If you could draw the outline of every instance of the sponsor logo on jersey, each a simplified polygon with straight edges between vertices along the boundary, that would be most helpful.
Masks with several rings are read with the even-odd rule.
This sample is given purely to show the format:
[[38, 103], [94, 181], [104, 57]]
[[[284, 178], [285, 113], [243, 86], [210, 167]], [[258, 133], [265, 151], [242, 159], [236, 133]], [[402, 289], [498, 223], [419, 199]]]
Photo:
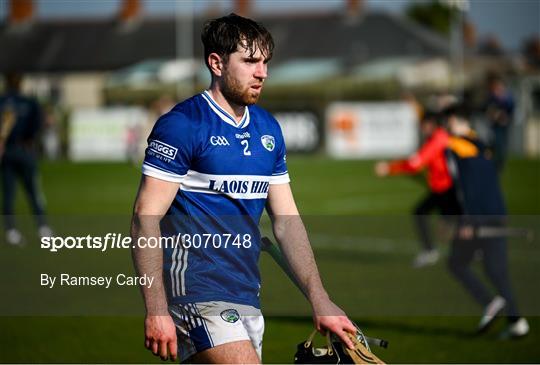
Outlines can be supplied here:
[[222, 311], [220, 315], [223, 320], [229, 323], [233, 323], [237, 322], [240, 318], [240, 316], [237, 310], [233, 309], [228, 309], [223, 311]]
[[227, 139], [223, 136], [211, 136], [210, 139], [210, 143], [215, 146], [228, 146], [230, 145]]
[[151, 140], [149, 143], [149, 149], [154, 152], [167, 158], [173, 160], [176, 156], [178, 150], [174, 147], [167, 144], [158, 140]]
[[275, 146], [275, 140], [273, 136], [267, 135], [263, 135], [261, 138], [261, 142], [264, 148], [271, 152], [274, 150]]
[[244, 194], [248, 193], [253, 194], [264, 194], [268, 192], [269, 186], [269, 181], [259, 181], [237, 180], [224, 180], [220, 181], [214, 180], [210, 180], [208, 188], [212, 190], [227, 194]]
[[247, 139], [251, 137], [249, 132], [245, 132], [241, 134], [237, 133], [235, 135], [236, 138], [239, 139]]

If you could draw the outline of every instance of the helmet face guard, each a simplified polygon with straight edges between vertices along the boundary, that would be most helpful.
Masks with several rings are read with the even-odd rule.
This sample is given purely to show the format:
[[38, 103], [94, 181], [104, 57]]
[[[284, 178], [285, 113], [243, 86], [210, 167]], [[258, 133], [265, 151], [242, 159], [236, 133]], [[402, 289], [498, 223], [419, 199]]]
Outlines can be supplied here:
[[313, 339], [317, 332], [315, 329], [306, 341], [298, 344], [294, 359], [294, 364], [385, 364], [372, 353], [369, 344], [385, 348], [389, 345], [387, 341], [374, 338], [367, 338], [356, 324], [357, 330], [356, 335], [349, 334], [350, 339], [352, 340], [355, 346], [353, 350], [348, 348], [334, 335], [327, 331], [326, 338], [326, 347], [321, 347], [317, 348], [313, 347]]
[[297, 345], [297, 352], [295, 353], [294, 362], [296, 364], [355, 364], [351, 357], [347, 355], [341, 342], [337, 341], [332, 341], [329, 332], [326, 336], [327, 343], [325, 347], [319, 347], [317, 348], [313, 347], [313, 338], [317, 332], [316, 329], [310, 336], [308, 340]]

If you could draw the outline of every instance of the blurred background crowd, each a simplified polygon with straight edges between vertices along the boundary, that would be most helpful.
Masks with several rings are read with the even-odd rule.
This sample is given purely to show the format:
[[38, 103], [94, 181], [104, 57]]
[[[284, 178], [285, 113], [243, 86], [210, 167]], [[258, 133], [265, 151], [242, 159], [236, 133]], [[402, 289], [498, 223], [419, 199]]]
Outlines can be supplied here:
[[[205, 20], [230, 12], [252, 17], [264, 24], [275, 37], [276, 48], [261, 104], [274, 114], [282, 126], [289, 151], [308, 153], [321, 152], [337, 158], [389, 158], [409, 155], [417, 148], [419, 141], [419, 122], [426, 110], [432, 109], [441, 95], [451, 93], [467, 102], [475, 128], [486, 142], [496, 145], [498, 131], [493, 128], [493, 100], [497, 91], [512, 99], [507, 145], [502, 147], [513, 155], [535, 157], [540, 156], [540, 4], [536, 1], [468, 1], [464, 0], [388, 1], [351, 0], [320, 2], [270, 2], [249, 0], [188, 2], [128, 0], [108, 1], [2, 0], [0, 10], [0, 71], [24, 73], [23, 92], [39, 99], [45, 114], [40, 143], [43, 156], [48, 159], [138, 161], [142, 158], [148, 133], [158, 116], [167, 111], [177, 102], [208, 87], [209, 77], [201, 56], [200, 29]], [[500, 80], [498, 91], [493, 88], [493, 78]]]

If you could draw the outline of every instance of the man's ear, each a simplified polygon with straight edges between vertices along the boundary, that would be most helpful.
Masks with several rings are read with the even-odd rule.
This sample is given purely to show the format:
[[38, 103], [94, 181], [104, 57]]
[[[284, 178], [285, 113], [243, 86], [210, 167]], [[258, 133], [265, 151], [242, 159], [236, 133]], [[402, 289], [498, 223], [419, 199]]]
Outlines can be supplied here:
[[213, 75], [218, 76], [218, 77], [222, 75], [223, 65], [223, 59], [216, 53], [211, 53], [208, 57], [208, 63], [210, 70]]

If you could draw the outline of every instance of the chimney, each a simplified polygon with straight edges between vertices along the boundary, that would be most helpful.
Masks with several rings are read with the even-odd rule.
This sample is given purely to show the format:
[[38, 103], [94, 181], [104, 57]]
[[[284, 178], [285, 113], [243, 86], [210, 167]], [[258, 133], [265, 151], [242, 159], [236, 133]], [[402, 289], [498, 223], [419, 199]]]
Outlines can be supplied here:
[[351, 17], [357, 17], [361, 15], [363, 11], [364, 5], [364, 0], [347, 0], [346, 7], [347, 5], [346, 11], [348, 16]]
[[467, 20], [465, 20], [463, 24], [463, 40], [465, 45], [470, 48], [474, 48], [476, 46], [477, 40], [477, 36], [476, 29], [474, 25], [471, 21]]
[[249, 0], [235, 0], [234, 3], [234, 12], [239, 15], [244, 17], [249, 16], [251, 9], [251, 1]]
[[124, 22], [130, 23], [135, 21], [139, 19], [141, 14], [142, 7], [141, 6], [140, 0], [123, 0], [121, 6], [119, 17], [119, 21]]
[[9, 5], [9, 23], [13, 25], [22, 25], [27, 24], [31, 22], [33, 18], [34, 9], [33, 0], [10, 0]]

